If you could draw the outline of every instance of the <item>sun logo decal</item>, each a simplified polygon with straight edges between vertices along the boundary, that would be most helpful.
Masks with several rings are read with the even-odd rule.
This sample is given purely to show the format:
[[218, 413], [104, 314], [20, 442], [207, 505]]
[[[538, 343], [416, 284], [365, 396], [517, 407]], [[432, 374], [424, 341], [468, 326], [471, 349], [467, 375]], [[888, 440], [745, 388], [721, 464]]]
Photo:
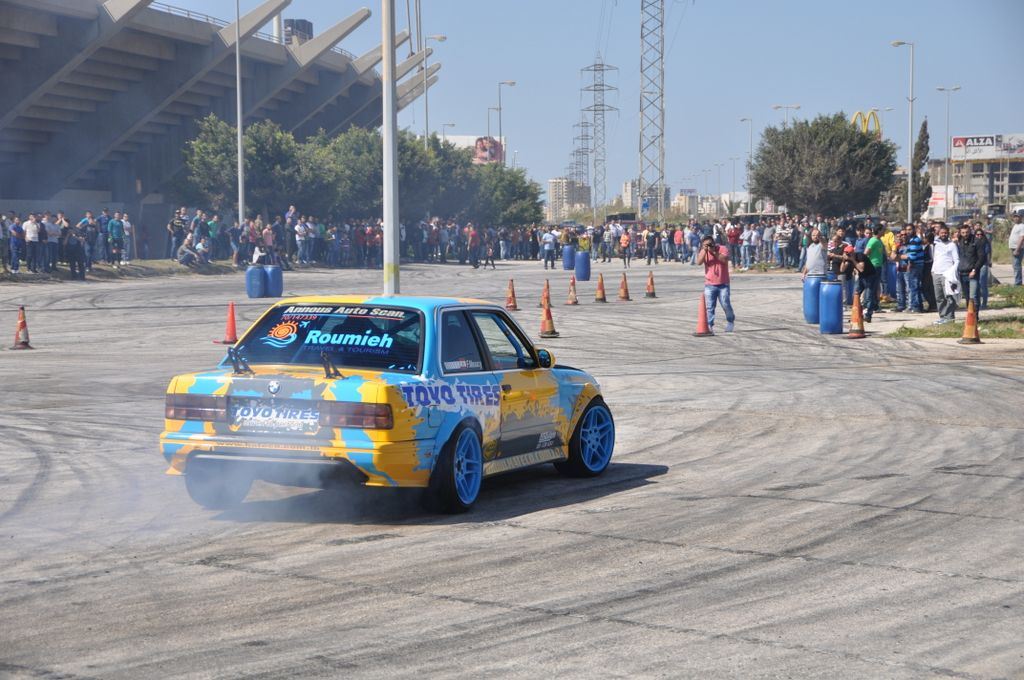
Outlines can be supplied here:
[[277, 348], [282, 348], [286, 347], [295, 341], [297, 337], [298, 323], [291, 321], [279, 323], [272, 328], [265, 337], [260, 340], [265, 344]]

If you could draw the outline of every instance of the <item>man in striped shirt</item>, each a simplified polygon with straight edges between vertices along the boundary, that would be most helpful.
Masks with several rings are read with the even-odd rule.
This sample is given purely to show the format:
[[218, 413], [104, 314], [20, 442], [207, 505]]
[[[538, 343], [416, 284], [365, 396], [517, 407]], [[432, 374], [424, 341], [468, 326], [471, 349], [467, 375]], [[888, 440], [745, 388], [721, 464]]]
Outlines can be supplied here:
[[904, 240], [903, 252], [900, 257], [907, 265], [902, 273], [906, 281], [906, 286], [909, 293], [909, 304], [911, 313], [923, 313], [922, 280], [924, 265], [925, 253], [923, 240], [915, 231], [912, 224], [906, 223], [903, 230]]

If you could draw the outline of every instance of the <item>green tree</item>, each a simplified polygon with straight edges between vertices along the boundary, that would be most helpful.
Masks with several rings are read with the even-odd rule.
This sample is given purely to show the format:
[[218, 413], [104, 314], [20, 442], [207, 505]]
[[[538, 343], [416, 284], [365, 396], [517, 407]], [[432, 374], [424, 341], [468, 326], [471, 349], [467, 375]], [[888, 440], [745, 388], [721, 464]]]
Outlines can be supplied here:
[[353, 127], [333, 139], [330, 145], [333, 161], [337, 166], [339, 175], [337, 202], [331, 213], [337, 217], [370, 218], [379, 217], [381, 213], [383, 177], [382, 172], [382, 147], [379, 133], [362, 128]]
[[821, 115], [811, 121], [796, 121], [791, 126], [767, 128], [756, 151], [751, 171], [751, 194], [769, 198], [795, 212], [810, 212], [836, 215], [850, 210], [859, 211], [875, 204], [882, 192], [890, 186], [896, 165], [894, 145], [870, 133], [864, 133], [850, 124], [843, 112], [830, 115]]
[[542, 221], [543, 211], [541, 199], [541, 188], [537, 183], [527, 179], [524, 170], [508, 168], [500, 164], [485, 164], [474, 167], [479, 180], [478, 188], [469, 204], [468, 217], [471, 221], [486, 226], [512, 226], [529, 224]]
[[[913, 189], [913, 215], [917, 217], [927, 210], [931, 196], [930, 173], [924, 170], [928, 160], [930, 151], [928, 125], [927, 118], [922, 123], [914, 147], [910, 172]], [[907, 179], [898, 183], [890, 195], [890, 200], [884, 211], [890, 216], [896, 219], [905, 219], [907, 202]]]
[[283, 214], [297, 190], [299, 146], [291, 133], [283, 130], [274, 122], [264, 120], [251, 125], [244, 130], [243, 141], [245, 152], [246, 202], [248, 214], [260, 213], [268, 216], [272, 213]]
[[401, 131], [398, 138], [399, 209], [404, 223], [429, 217], [438, 184], [437, 177], [438, 168], [432, 153], [424, 147], [422, 139], [408, 131]]
[[214, 211], [221, 212], [235, 204], [237, 193], [237, 145], [234, 127], [211, 114], [199, 122], [197, 135], [187, 143], [184, 151], [186, 178], [181, 184], [180, 194], [191, 202], [199, 200]]
[[472, 149], [455, 147], [451, 142], [438, 142], [436, 135], [431, 138], [430, 150], [435, 169], [436, 185], [431, 210], [431, 214], [447, 219], [463, 219], [479, 186], [479, 178], [472, 163]]

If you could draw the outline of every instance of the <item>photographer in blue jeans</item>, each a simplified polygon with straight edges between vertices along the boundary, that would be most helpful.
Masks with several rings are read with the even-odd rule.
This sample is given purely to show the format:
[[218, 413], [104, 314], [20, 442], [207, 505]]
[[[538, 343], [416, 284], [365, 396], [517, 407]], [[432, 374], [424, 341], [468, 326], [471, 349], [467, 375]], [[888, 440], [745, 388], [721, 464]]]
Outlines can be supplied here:
[[706, 236], [702, 239], [700, 251], [697, 256], [697, 262], [705, 266], [705, 276], [704, 295], [709, 327], [713, 334], [714, 328], [716, 306], [719, 301], [726, 315], [726, 321], [725, 332], [729, 333], [734, 330], [735, 317], [730, 300], [730, 284], [729, 273], [730, 251], [729, 247], [725, 245], [716, 245], [712, 236]]
[[866, 292], [866, 302], [864, 312], [864, 322], [871, 322], [873, 313], [879, 308], [878, 289], [880, 272], [865, 253], [854, 253], [854, 267], [858, 274], [856, 293], [859, 297]]

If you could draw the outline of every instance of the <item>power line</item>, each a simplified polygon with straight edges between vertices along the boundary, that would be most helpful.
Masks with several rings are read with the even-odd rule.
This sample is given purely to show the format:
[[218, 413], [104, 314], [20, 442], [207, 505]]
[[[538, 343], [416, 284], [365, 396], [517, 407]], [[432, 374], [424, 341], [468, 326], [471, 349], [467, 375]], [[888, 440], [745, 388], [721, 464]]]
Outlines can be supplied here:
[[658, 221], [662, 219], [665, 211], [664, 188], [664, 21], [665, 12], [664, 0], [642, 0], [641, 15], [640, 124], [639, 150], [638, 200], [642, 208], [646, 198], [649, 207], [656, 206]]

